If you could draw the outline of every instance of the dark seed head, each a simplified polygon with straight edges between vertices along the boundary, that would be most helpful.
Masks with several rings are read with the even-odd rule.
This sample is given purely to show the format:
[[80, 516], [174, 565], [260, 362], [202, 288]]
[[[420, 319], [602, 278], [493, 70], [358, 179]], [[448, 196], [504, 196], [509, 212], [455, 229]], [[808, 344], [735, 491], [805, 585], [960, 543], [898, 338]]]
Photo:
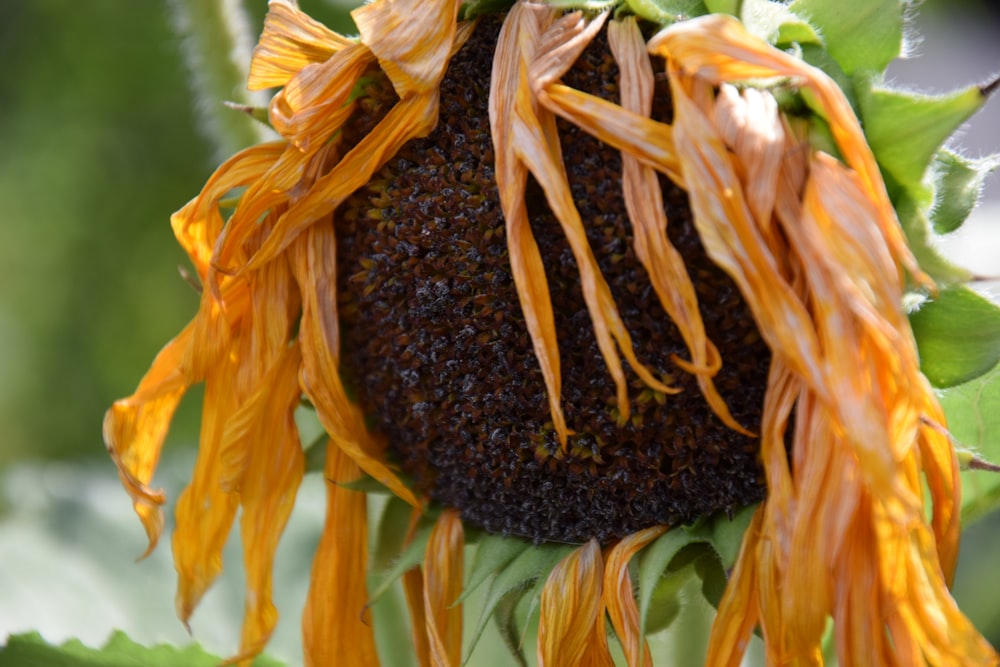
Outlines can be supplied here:
[[[344, 372], [389, 442], [391, 451], [419, 488], [442, 505], [461, 509], [463, 518], [492, 532], [571, 542], [619, 537], [654, 524], [676, 524], [759, 500], [764, 490], [756, 440], [731, 431], [710, 411], [693, 377], [672, 364], [671, 355], [690, 358], [680, 334], [662, 309], [632, 246], [632, 232], [622, 199], [620, 154], [567, 123], [559, 126], [568, 177], [592, 247], [632, 337], [640, 361], [683, 392], [668, 397], [646, 388], [629, 370], [632, 416], [623, 422], [614, 399], [615, 388], [596, 343], [572, 253], [539, 188], [531, 182], [527, 196], [532, 228], [542, 253], [555, 312], [567, 423], [573, 431], [566, 452], [561, 451], [552, 426], [545, 388], [512, 281], [496, 184], [487, 108], [491, 65], [500, 22], [488, 19], [455, 57], [442, 86], [439, 124], [429, 137], [411, 142], [342, 206], [337, 215]], [[750, 430], [758, 429], [770, 356], [735, 285], [707, 258], [695, 232], [685, 192], [662, 179], [670, 240], [684, 257], [698, 294], [707, 332], [722, 354], [724, 366], [714, 380], [736, 419]], [[572, 86], [617, 102], [617, 69], [602, 35], [590, 46], [564, 80]], [[390, 86], [375, 83], [343, 134], [348, 145], [363, 136], [395, 102]], [[661, 83], [653, 113], [660, 119], [670, 118], [669, 92]]]

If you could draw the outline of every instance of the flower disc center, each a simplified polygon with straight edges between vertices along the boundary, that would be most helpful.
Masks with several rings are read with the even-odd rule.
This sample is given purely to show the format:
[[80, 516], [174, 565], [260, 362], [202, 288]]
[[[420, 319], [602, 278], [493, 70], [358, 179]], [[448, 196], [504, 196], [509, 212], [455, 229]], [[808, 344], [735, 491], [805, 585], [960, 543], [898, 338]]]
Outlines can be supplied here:
[[[559, 124], [566, 172], [591, 245], [633, 340], [639, 361], [683, 392], [665, 396], [646, 387], [627, 367], [632, 415], [621, 421], [613, 382], [596, 343], [572, 252], [540, 189], [531, 181], [527, 196], [532, 229], [540, 249], [555, 312], [567, 425], [574, 433], [563, 453], [553, 430], [545, 388], [517, 296], [508, 259], [504, 223], [495, 182], [488, 112], [489, 80], [499, 20], [485, 20], [452, 61], [442, 87], [438, 127], [426, 138], [410, 142], [339, 209], [336, 217], [343, 335], [342, 369], [378, 428], [387, 436], [392, 453], [421, 490], [443, 505], [460, 509], [464, 519], [493, 532], [572, 542], [623, 536], [653, 524], [676, 524], [753, 502], [764, 495], [757, 440], [728, 429], [706, 404], [694, 377], [676, 367], [670, 357], [691, 358], [678, 331], [664, 311], [632, 246], [632, 231], [622, 198], [620, 154], [569, 124]], [[661, 178], [671, 243], [682, 253], [697, 293], [707, 333], [722, 355], [724, 365], [714, 381], [736, 420], [750, 430], [758, 430], [770, 355], [734, 283], [707, 258], [694, 229], [685, 192]], [[563, 80], [569, 85], [617, 102], [617, 69], [602, 33]], [[358, 141], [395, 103], [391, 88], [385, 81], [371, 85], [343, 136], [348, 146]], [[670, 118], [669, 91], [658, 86], [653, 117]]]

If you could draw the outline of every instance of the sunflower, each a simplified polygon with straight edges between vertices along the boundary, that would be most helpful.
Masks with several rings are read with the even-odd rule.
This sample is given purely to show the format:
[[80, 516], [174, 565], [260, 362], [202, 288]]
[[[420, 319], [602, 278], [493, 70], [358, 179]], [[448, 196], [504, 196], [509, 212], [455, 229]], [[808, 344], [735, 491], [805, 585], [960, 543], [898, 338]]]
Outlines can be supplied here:
[[[517, 655], [523, 647], [514, 610], [537, 613], [538, 665], [613, 664], [610, 634], [628, 665], [650, 665], [651, 599], [681, 558], [697, 558], [706, 587], [724, 580], [708, 648], [708, 665], [738, 665], [755, 630], [763, 637], [768, 664], [820, 664], [828, 640], [843, 664], [997, 664], [998, 656], [959, 610], [949, 593], [959, 539], [959, 463], [942, 409], [925, 374], [904, 303], [936, 297], [936, 281], [959, 280], [908, 224], [929, 207], [924, 174], [943, 137], [918, 161], [872, 150], [889, 143], [893, 96], [877, 77], [899, 48], [903, 7], [888, 2], [860, 26], [820, 2], [736, 4], [605, 0], [597, 2], [378, 0], [352, 12], [359, 36], [345, 38], [306, 16], [291, 0], [272, 0], [248, 80], [251, 89], [276, 89], [267, 118], [281, 139], [247, 148], [224, 163], [171, 222], [201, 281], [200, 307], [193, 320], [163, 349], [133, 395], [115, 403], [104, 419], [105, 442], [154, 549], [162, 531], [164, 494], [150, 486], [173, 411], [190, 385], [205, 383], [200, 443], [192, 480], [176, 504], [177, 614], [185, 623], [222, 568], [221, 550], [239, 514], [248, 590], [240, 651], [229, 662], [244, 664], [264, 648], [277, 620], [271, 581], [274, 555], [309, 459], [321, 451], [328, 503], [302, 622], [306, 664], [379, 664], [370, 605], [400, 578], [419, 664], [458, 665], [463, 661], [463, 600], [489, 580], [483, 619], [497, 618]], [[323, 443], [304, 453], [295, 416], [306, 402], [326, 431]], [[945, 104], [955, 126], [983, 102], [976, 89]], [[384, 492], [381, 530], [389, 539], [369, 540], [369, 504]], [[396, 559], [380, 586], [365, 584], [372, 562]], [[463, 561], [471, 544], [479, 545], [470, 568]]]

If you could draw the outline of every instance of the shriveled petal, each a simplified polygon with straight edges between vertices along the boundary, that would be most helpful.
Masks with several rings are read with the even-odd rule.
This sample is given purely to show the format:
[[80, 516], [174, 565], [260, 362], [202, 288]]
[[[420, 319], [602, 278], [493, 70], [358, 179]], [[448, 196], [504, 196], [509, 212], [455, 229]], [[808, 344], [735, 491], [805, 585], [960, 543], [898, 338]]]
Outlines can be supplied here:
[[384, 0], [355, 9], [351, 14], [358, 28], [362, 42], [374, 52], [400, 98], [405, 99], [411, 95], [435, 95], [451, 54], [455, 37], [458, 10], [461, 4], [461, 0]]
[[536, 93], [564, 74], [602, 25], [605, 14], [589, 21], [577, 12], [557, 18], [557, 12], [519, 2], [508, 15], [497, 46], [491, 86], [490, 113], [493, 141], [497, 149], [497, 180], [508, 230], [508, 249], [519, 298], [546, 383], [552, 416], [558, 437], [565, 447], [567, 433], [559, 403], [557, 350], [547, 289], [535, 285], [545, 282], [540, 259], [528, 226], [523, 199], [523, 189], [527, 171], [531, 173], [542, 187], [568, 241], [580, 272], [582, 291], [590, 313], [598, 345], [617, 387], [618, 406], [623, 419], [628, 419], [629, 409], [626, 381], [618, 350], [645, 384], [664, 393], [677, 392], [655, 378], [636, 358], [631, 340], [588, 243], [583, 224], [572, 198], [563, 163], [554, 115], [537, 105]]
[[[753, 631], [759, 620], [757, 591], [758, 569], [761, 560], [757, 554], [765, 508], [762, 504], [755, 513], [745, 532], [737, 560], [719, 604], [718, 611], [712, 627], [705, 664], [715, 667], [739, 667]], [[770, 638], [765, 625], [765, 646]]]
[[[593, 650], [597, 628], [604, 637], [604, 612], [602, 602], [603, 562], [601, 551], [596, 539], [591, 541], [575, 550], [558, 563], [548, 576], [541, 595], [537, 655], [539, 667], [555, 667], [581, 664], [587, 656], [588, 649]], [[599, 659], [594, 654], [587, 659]]]
[[205, 385], [198, 453], [191, 481], [178, 499], [176, 510], [176, 526], [172, 538], [174, 561], [178, 576], [175, 604], [179, 618], [186, 624], [200, 600], [223, 568], [222, 553], [238, 508], [238, 493], [223, 491], [222, 480], [232, 475], [224, 467], [220, 452], [226, 417], [237, 409], [236, 390], [236, 378], [238, 370], [239, 344], [237, 339], [231, 357], [210, 371], [205, 381]]
[[357, 480], [361, 473], [356, 463], [330, 440], [327, 446], [324, 476], [327, 481], [326, 517], [322, 534], [313, 561], [308, 599], [303, 614], [303, 637], [305, 658], [307, 667], [323, 667], [336, 664], [357, 665], [361, 667], [377, 667], [379, 663], [377, 655], [371, 616], [366, 607], [368, 595], [365, 583], [368, 570], [368, 536], [366, 495], [362, 492], [346, 488], [341, 484]]
[[[622, 182], [626, 208], [633, 227], [635, 253], [644, 267], [664, 309], [678, 328], [692, 355], [691, 364], [675, 358], [676, 363], [689, 372], [696, 374], [700, 389], [714, 412], [730, 428], [748, 435], [747, 431], [735, 421], [711, 379], [721, 366], [721, 355], [706, 335], [694, 288], [683, 259], [667, 238], [666, 231], [668, 223], [664, 212], [662, 192], [653, 168], [644, 165], [628, 151], [622, 151], [623, 173]], [[610, 46], [619, 66], [622, 108], [646, 116], [651, 113], [653, 92], [653, 73], [645, 48], [645, 43], [635, 17], [630, 17], [620, 21], [612, 21], [608, 33]]]
[[307, 151], [326, 142], [354, 112], [354, 105], [349, 103], [352, 92], [365, 71], [375, 60], [374, 54], [363, 44], [351, 44], [325, 62], [309, 65], [291, 79], [273, 99], [270, 106], [270, 119], [274, 128], [300, 150]]
[[248, 87], [251, 91], [283, 86], [308, 65], [325, 61], [341, 50], [355, 43], [314, 20], [299, 9], [292, 0], [270, 0], [263, 31], [251, 62]]
[[665, 526], [655, 526], [634, 533], [623, 539], [609, 551], [604, 571], [603, 593], [608, 614], [620, 642], [629, 667], [653, 667], [652, 657], [645, 639], [640, 633], [640, 617], [628, 568], [631, 560], [639, 551], [667, 531]]
[[273, 603], [272, 580], [273, 564], [279, 541], [291, 512], [304, 471], [304, 457], [294, 416], [301, 395], [298, 383], [299, 347], [295, 345], [288, 347], [266, 375], [260, 387], [245, 403], [255, 416], [245, 444], [246, 460], [238, 485], [241, 508], [240, 525], [247, 585], [244, 622], [239, 655], [231, 659], [230, 663], [243, 662], [248, 665], [251, 659], [263, 650], [278, 620], [278, 613]]
[[153, 476], [172, 417], [181, 399], [193, 380], [183, 372], [182, 361], [191, 343], [194, 326], [193, 322], [161, 350], [132, 396], [116, 401], [104, 416], [103, 437], [108, 451], [118, 470], [122, 483], [132, 500], [133, 506], [145, 529], [149, 543], [143, 559], [154, 549], [162, 532], [164, 519], [161, 507], [166, 501], [164, 491], [148, 487]]
[[462, 642], [462, 604], [454, 604], [463, 591], [464, 535], [461, 519], [457, 510], [446, 510], [438, 519], [431, 533], [426, 549], [423, 568], [423, 599], [431, 663], [436, 667], [457, 667], [461, 664]]
[[511, 132], [515, 119], [512, 103], [519, 85], [521, 68], [519, 38], [522, 31], [539, 28], [537, 22], [551, 21], [555, 15], [554, 10], [544, 10], [539, 5], [530, 9], [519, 3], [512, 8], [500, 32], [493, 62], [489, 106], [492, 138], [495, 152], [495, 176], [505, 221], [508, 253], [515, 285], [526, 324], [544, 380], [555, 432], [561, 443], [566, 443], [568, 433], [561, 405], [561, 370], [551, 299], [546, 280], [533, 277], [545, 275], [540, 252], [530, 227], [524, 198], [528, 173], [527, 167], [514, 155]]
[[677, 23], [652, 38], [649, 43], [650, 51], [670, 58], [681, 66], [686, 73], [700, 77], [716, 85], [726, 82], [788, 77], [813, 92], [847, 165], [856, 171], [877, 212], [874, 222], [880, 229], [896, 261], [920, 281], [930, 285], [930, 279], [921, 271], [907, 245], [891, 204], [874, 157], [848, 101], [836, 83], [820, 70], [750, 34], [739, 20], [724, 14], [712, 14]]
[[[421, 667], [432, 667], [430, 641], [427, 630], [428, 620], [424, 598], [424, 581], [421, 567], [415, 567], [402, 574], [402, 584], [409, 614], [411, 635], [415, 657]], [[414, 538], [422, 512], [415, 507], [411, 512], [407, 533], [404, 539], [404, 546], [409, 546]]]
[[273, 142], [253, 146], [238, 153], [218, 167], [204, 187], [199, 195], [171, 216], [171, 223], [175, 236], [190, 258], [204, 284], [207, 276], [213, 248], [224, 226], [224, 221], [219, 210], [219, 201], [235, 188], [249, 185], [258, 179], [273, 166], [285, 150], [285, 142]]
[[384, 462], [382, 447], [367, 430], [361, 408], [349, 401], [339, 375], [339, 334], [336, 305], [337, 301], [336, 242], [333, 224], [311, 226], [300, 238], [294, 248], [292, 261], [302, 298], [302, 313], [299, 335], [303, 360], [300, 378], [302, 388], [314, 405], [320, 420], [331, 439], [366, 472], [413, 506], [421, 507], [414, 494]]

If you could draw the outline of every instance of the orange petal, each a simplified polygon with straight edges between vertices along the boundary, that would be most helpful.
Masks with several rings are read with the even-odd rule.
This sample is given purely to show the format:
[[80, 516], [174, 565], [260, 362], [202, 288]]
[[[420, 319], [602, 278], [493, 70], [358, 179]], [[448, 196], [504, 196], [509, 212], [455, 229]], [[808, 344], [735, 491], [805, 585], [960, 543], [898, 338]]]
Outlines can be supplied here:
[[182, 362], [191, 343], [195, 324], [191, 323], [159, 353], [132, 396], [116, 401], [104, 416], [103, 435], [107, 449], [118, 470], [123, 485], [132, 499], [133, 506], [145, 529], [149, 543], [143, 558], [154, 549], [162, 532], [164, 521], [161, 507], [166, 501], [165, 494], [148, 486], [153, 476], [172, 417], [180, 401], [193, 379], [184, 373]]
[[[514, 118], [513, 102], [519, 82], [521, 64], [518, 41], [523, 24], [531, 24], [543, 10], [538, 5], [529, 10], [520, 3], [512, 8], [501, 29], [494, 57], [490, 93], [490, 117], [492, 138], [495, 149], [495, 176], [505, 220], [507, 243], [513, 278], [530, 337], [544, 380], [555, 432], [560, 442], [565, 446], [568, 433], [561, 405], [561, 383], [560, 362], [551, 301], [547, 280], [533, 278], [545, 275], [540, 252], [531, 230], [524, 198], [528, 169], [514, 154], [511, 135]], [[556, 14], [550, 9], [544, 20], [550, 20]]]
[[308, 151], [325, 143], [353, 113], [354, 105], [350, 103], [351, 95], [358, 81], [374, 60], [374, 56], [364, 44], [353, 44], [343, 49], [328, 61], [307, 66], [287, 83], [283, 89], [273, 98], [270, 107], [270, 118], [274, 128], [300, 150]]
[[878, 226], [889, 245], [896, 260], [921, 282], [931, 286], [929, 278], [920, 270], [907, 245], [882, 181], [879, 169], [850, 104], [836, 83], [820, 70], [750, 34], [738, 20], [725, 14], [713, 14], [677, 23], [656, 35], [649, 42], [650, 51], [670, 58], [687, 73], [697, 75], [716, 85], [726, 82], [789, 77], [813, 92], [847, 165], [857, 172], [877, 212], [874, 222]]
[[[755, 513], [745, 532], [737, 560], [719, 604], [717, 614], [712, 627], [705, 664], [715, 667], [738, 667], [741, 663], [752, 633], [759, 620], [759, 612], [757, 591], [758, 567], [762, 560], [758, 554], [759, 543], [765, 508], [763, 504]], [[765, 643], [769, 639], [765, 628]]]
[[219, 452], [227, 416], [235, 411], [237, 403], [235, 391], [239, 343], [237, 339], [232, 357], [210, 370], [205, 381], [201, 428], [198, 452], [191, 482], [178, 499], [176, 510], [176, 525], [172, 539], [175, 567], [178, 573], [176, 605], [178, 617], [186, 624], [201, 598], [223, 569], [222, 551], [228, 537], [238, 506], [238, 493], [223, 491], [221, 482], [227, 475]]
[[664, 526], [655, 526], [636, 532], [621, 540], [608, 554], [604, 570], [603, 592], [608, 614], [620, 642], [629, 667], [653, 667], [652, 657], [645, 639], [640, 633], [640, 619], [628, 566], [635, 554], [660, 536], [668, 529]]
[[327, 481], [327, 506], [324, 527], [313, 561], [309, 593], [303, 616], [303, 637], [306, 666], [323, 667], [336, 664], [355, 665], [359, 667], [375, 667], [379, 665], [370, 613], [366, 607], [368, 594], [365, 583], [368, 571], [368, 536], [366, 495], [362, 492], [349, 489], [340, 484], [356, 480], [362, 474], [356, 463], [331, 441], [327, 446], [324, 474]]
[[426, 549], [423, 568], [423, 597], [430, 656], [433, 667], [458, 667], [461, 663], [462, 641], [462, 604], [454, 604], [463, 591], [463, 561], [465, 543], [462, 524], [458, 511], [451, 509], [442, 513], [432, 530]]
[[435, 96], [451, 55], [456, 32], [458, 10], [461, 4], [461, 0], [387, 0], [368, 4], [352, 11], [351, 15], [358, 28], [361, 40], [374, 52], [400, 98], [405, 99], [413, 94]]
[[[573, 551], [554, 567], [547, 579], [541, 594], [537, 653], [538, 667], [549, 667], [580, 664], [595, 642], [594, 634], [599, 628], [600, 636], [604, 636], [604, 615], [602, 599], [603, 562], [600, 548], [596, 540], [591, 540], [585, 545]], [[588, 656], [595, 659], [599, 656]]]
[[[657, 176], [652, 168], [644, 165], [628, 151], [622, 151], [623, 171], [622, 182], [626, 208], [633, 226], [635, 254], [644, 267], [664, 309], [678, 328], [692, 355], [692, 363], [678, 362], [681, 367], [697, 375], [699, 386], [709, 405], [724, 423], [734, 430], [749, 435], [750, 433], [736, 422], [710, 378], [721, 368], [721, 356], [706, 334], [698, 306], [696, 293], [681, 255], [671, 244], [666, 235], [667, 221]], [[652, 107], [653, 74], [641, 32], [635, 19], [630, 17], [620, 21], [613, 21], [609, 28], [609, 44], [619, 66], [622, 108], [648, 117]]]
[[247, 584], [244, 622], [239, 655], [230, 659], [228, 663], [247, 662], [264, 649], [278, 620], [278, 614], [273, 602], [272, 579], [273, 564], [279, 541], [295, 502], [296, 494], [304, 472], [304, 457], [294, 416], [301, 395], [297, 376], [300, 359], [298, 346], [289, 346], [262, 381], [260, 389], [245, 402], [255, 414], [252, 428], [244, 444], [247, 460], [239, 484], [241, 511], [240, 524]]
[[[420, 567], [414, 567], [403, 574], [402, 580], [403, 588], [409, 614], [411, 635], [415, 656], [420, 667], [431, 667], [431, 651], [430, 642], [427, 630], [428, 620], [424, 598], [424, 591], [423, 574]], [[415, 508], [411, 512], [407, 534], [404, 540], [404, 547], [409, 546], [415, 535], [422, 512]]]
[[386, 465], [379, 445], [368, 432], [361, 409], [349, 400], [339, 376], [339, 333], [336, 306], [337, 302], [336, 243], [333, 224], [311, 226], [294, 247], [293, 266], [302, 296], [302, 314], [299, 332], [303, 360], [300, 381], [303, 390], [309, 397], [316, 409], [317, 415], [331, 439], [366, 472], [413, 506], [420, 507], [416, 497]]
[[341, 50], [356, 42], [343, 37], [300, 11], [292, 0], [270, 0], [262, 34], [253, 54], [248, 83], [249, 90], [259, 90], [283, 86], [308, 65], [325, 61]]

